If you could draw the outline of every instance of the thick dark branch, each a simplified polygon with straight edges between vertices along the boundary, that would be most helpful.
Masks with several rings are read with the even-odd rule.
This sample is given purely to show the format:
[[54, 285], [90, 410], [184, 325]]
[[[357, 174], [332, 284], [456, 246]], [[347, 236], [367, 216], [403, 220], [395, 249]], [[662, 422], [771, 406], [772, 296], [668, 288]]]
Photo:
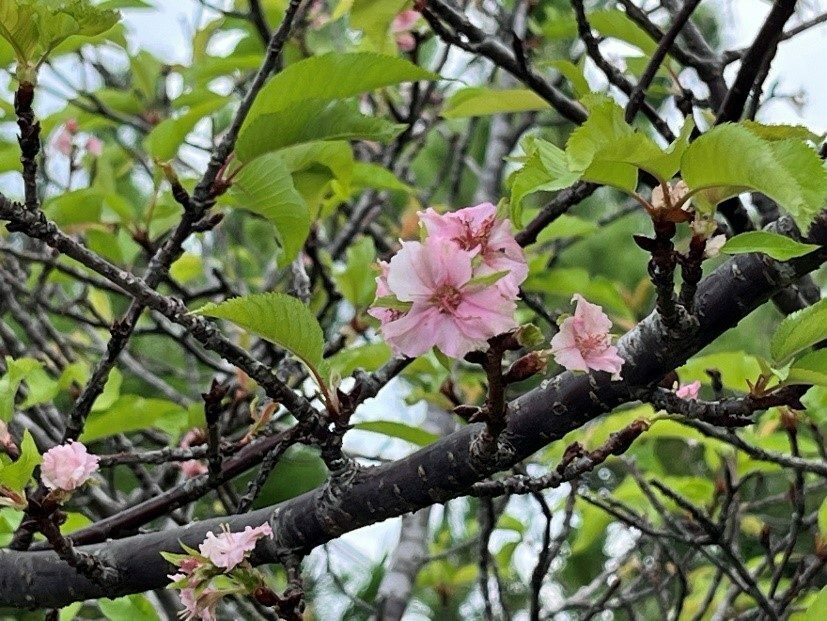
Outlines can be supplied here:
[[749, 50], [744, 54], [738, 74], [717, 114], [716, 124], [739, 121], [748, 96], [768, 54], [774, 54], [784, 26], [793, 14], [797, 0], [778, 0], [773, 6], [766, 20]]
[[[279, 505], [240, 516], [207, 520], [183, 528], [132, 537], [84, 549], [89, 552], [98, 550], [126, 579], [112, 596], [163, 587], [171, 567], [157, 554], [162, 550], [178, 551], [179, 541], [196, 546], [208, 531], [227, 521], [234, 530], [270, 519], [276, 536], [255, 558], [256, 562], [269, 562], [296, 553], [304, 553], [348, 531], [466, 494], [470, 486], [499, 470], [505, 469], [623, 402], [634, 399], [633, 392], [658, 380], [749, 314], [782, 287], [827, 261], [827, 249], [822, 249], [788, 263], [775, 262], [764, 255], [740, 255], [726, 262], [700, 284], [697, 300], [698, 331], [690, 336], [673, 337], [654, 313], [621, 339], [618, 350], [625, 361], [622, 381], [613, 382], [607, 373], [582, 374], [564, 373], [510, 403], [507, 430], [502, 434], [497, 462], [482, 464], [471, 459], [471, 445], [484, 425], [470, 425], [398, 462], [372, 469], [334, 488], [325, 486]], [[72, 601], [103, 596], [101, 587], [84, 578], [61, 570], [63, 562], [52, 552], [1, 552], [0, 557], [0, 603], [17, 606], [62, 606]], [[240, 455], [224, 464], [226, 471]], [[19, 587], [20, 583], [31, 585], [24, 593]]]

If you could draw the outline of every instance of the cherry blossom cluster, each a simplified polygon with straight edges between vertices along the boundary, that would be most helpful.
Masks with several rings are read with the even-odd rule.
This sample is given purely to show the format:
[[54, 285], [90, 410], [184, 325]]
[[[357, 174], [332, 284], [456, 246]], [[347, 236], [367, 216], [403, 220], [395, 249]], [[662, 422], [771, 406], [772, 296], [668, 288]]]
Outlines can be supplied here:
[[377, 279], [377, 298], [369, 313], [380, 321], [382, 334], [397, 356], [416, 357], [435, 347], [448, 356], [461, 359], [469, 352], [486, 348], [488, 339], [517, 327], [514, 315], [520, 284], [527, 278], [528, 268], [523, 251], [514, 238], [510, 220], [497, 218], [495, 206], [489, 202], [442, 215], [431, 209], [418, 214], [426, 235], [423, 241], [402, 241], [402, 247], [390, 261], [380, 263], [381, 274]]
[[178, 589], [181, 602], [184, 608], [179, 615], [186, 621], [198, 619], [205, 621], [216, 621], [215, 609], [222, 598], [228, 595], [242, 595], [251, 593], [265, 584], [263, 576], [247, 562], [249, 555], [255, 548], [259, 540], [273, 535], [271, 527], [266, 523], [256, 527], [246, 526], [244, 531], [232, 532], [225, 524], [219, 533], [209, 532], [197, 551], [182, 545], [187, 554], [161, 553], [164, 557], [178, 568], [178, 572], [168, 576], [171, 581], [169, 588]]

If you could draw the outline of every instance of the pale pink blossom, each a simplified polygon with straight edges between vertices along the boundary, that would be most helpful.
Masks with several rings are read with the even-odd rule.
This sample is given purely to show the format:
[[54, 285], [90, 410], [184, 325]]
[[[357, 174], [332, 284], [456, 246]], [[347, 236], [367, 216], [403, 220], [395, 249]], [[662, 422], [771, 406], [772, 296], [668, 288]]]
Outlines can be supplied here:
[[211, 561], [215, 566], [228, 570], [232, 569], [244, 560], [245, 556], [254, 549], [258, 540], [266, 536], [272, 537], [272, 528], [266, 523], [254, 528], [247, 526], [243, 532], [231, 532], [228, 526], [224, 525], [221, 532], [216, 536], [213, 532], [209, 532], [199, 548], [200, 553]]
[[85, 143], [85, 150], [90, 154], [96, 157], [98, 157], [102, 154], [103, 150], [103, 142], [96, 137], [90, 136]]
[[577, 305], [573, 316], [567, 318], [561, 323], [559, 332], [551, 339], [552, 353], [557, 363], [569, 370], [587, 371], [591, 369], [609, 372], [618, 377], [624, 361], [618, 354], [617, 348], [611, 344], [610, 330], [612, 325], [610, 320], [600, 306], [588, 302], [580, 294], [575, 294], [571, 301], [576, 301]]
[[683, 399], [697, 400], [699, 395], [699, 390], [701, 386], [701, 381], [695, 381], [688, 384], [683, 384], [678, 388], [675, 391], [676, 396]]
[[465, 250], [478, 250], [483, 262], [476, 276], [505, 271], [509, 272], [496, 283], [498, 287], [506, 297], [516, 297], [520, 285], [528, 276], [528, 267], [523, 250], [514, 238], [509, 219], [502, 220], [496, 219], [496, 207], [489, 202], [440, 215], [431, 208], [419, 214], [429, 237], [449, 239]]
[[411, 31], [416, 22], [419, 20], [420, 14], [416, 11], [411, 9], [403, 11], [396, 15], [391, 24], [391, 29], [395, 37], [396, 43], [399, 50], [406, 52], [412, 51], [416, 45], [416, 40]]
[[482, 286], [471, 283], [473, 272], [472, 261], [478, 252], [460, 249], [450, 240], [433, 237], [421, 242], [402, 242], [402, 248], [389, 263], [387, 282], [389, 289], [400, 301], [413, 303], [409, 311], [399, 318], [382, 325], [382, 333], [396, 354], [413, 357], [423, 354], [434, 346], [448, 356], [461, 358], [470, 351], [486, 348], [488, 339], [516, 327], [514, 316], [516, 304], [502, 295], [495, 285]]
[[86, 448], [82, 443], [71, 441], [67, 444], [55, 446], [47, 451], [43, 456], [41, 467], [41, 478], [45, 486], [52, 490], [58, 490], [71, 491], [83, 485], [98, 469], [99, 457], [88, 453]]
[[191, 459], [186, 461], [180, 462], [179, 466], [185, 478], [189, 479], [194, 478], [207, 473], [209, 468], [200, 460]]
[[69, 122], [60, 127], [52, 140], [52, 148], [57, 152], [68, 157], [72, 153], [74, 141], [74, 132], [69, 129]]
[[[375, 295], [377, 299], [388, 296], [392, 294], [387, 281], [389, 265], [386, 261], [381, 261], [377, 264], [380, 270], [380, 275], [376, 277], [376, 291]], [[368, 310], [369, 314], [379, 320], [382, 325], [386, 324], [399, 318], [404, 314], [402, 310], [378, 306], [374, 306]]]
[[215, 589], [208, 587], [201, 592], [197, 598], [195, 588], [185, 588], [180, 590], [179, 594], [179, 598], [185, 609], [179, 612], [179, 616], [185, 621], [190, 621], [198, 619], [202, 621], [216, 621], [215, 609], [223, 594]]

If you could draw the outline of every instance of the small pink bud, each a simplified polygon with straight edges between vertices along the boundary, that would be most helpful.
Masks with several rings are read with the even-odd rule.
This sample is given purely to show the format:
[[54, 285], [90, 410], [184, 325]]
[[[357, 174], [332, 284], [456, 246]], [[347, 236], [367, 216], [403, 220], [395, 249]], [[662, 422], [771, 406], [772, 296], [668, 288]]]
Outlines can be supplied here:
[[65, 129], [72, 134], [76, 133], [79, 129], [79, 124], [77, 120], [73, 118], [69, 118], [64, 124]]

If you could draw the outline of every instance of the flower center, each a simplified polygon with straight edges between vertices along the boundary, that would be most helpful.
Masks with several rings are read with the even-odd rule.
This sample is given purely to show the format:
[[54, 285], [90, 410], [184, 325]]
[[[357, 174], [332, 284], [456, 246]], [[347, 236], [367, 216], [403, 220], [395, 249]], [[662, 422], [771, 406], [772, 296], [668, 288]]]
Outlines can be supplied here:
[[471, 250], [479, 246], [481, 247], [481, 253], [484, 255], [487, 249], [488, 238], [495, 222], [494, 218], [487, 218], [476, 231], [472, 227], [470, 221], [464, 221], [462, 234], [451, 239], [456, 243], [464, 250]]
[[604, 349], [606, 345], [606, 335], [600, 334], [585, 334], [575, 334], [575, 342], [578, 349], [582, 352], [594, 352]]
[[445, 284], [439, 287], [431, 297], [432, 304], [438, 308], [441, 313], [446, 314], [453, 313], [459, 305], [462, 300], [462, 293], [455, 286]]

